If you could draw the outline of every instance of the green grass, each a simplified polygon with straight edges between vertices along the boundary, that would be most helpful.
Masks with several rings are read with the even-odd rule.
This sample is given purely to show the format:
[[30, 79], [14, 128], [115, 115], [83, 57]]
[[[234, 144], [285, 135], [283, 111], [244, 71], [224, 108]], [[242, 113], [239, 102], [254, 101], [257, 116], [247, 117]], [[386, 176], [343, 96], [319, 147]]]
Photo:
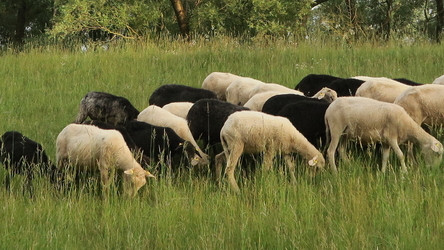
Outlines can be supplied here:
[[[243, 249], [324, 248], [416, 248], [431, 249], [438, 248], [444, 244], [444, 193], [441, 188], [444, 184], [443, 170], [409, 165], [409, 174], [401, 177], [395, 157], [390, 157], [395, 169], [383, 175], [376, 170], [379, 160], [355, 154], [350, 162], [340, 162], [340, 175], [334, 176], [327, 171], [312, 179], [302, 174], [298, 174], [298, 181], [294, 186], [276, 169], [270, 173], [257, 172], [250, 178], [238, 180], [241, 184], [241, 195], [232, 195], [226, 182], [220, 188], [206, 175], [186, 172], [177, 178], [167, 177], [149, 181], [135, 199], [127, 199], [113, 193], [105, 201], [93, 190], [83, 189], [64, 194], [56, 193], [45, 178], [35, 179], [36, 193], [34, 200], [22, 195], [21, 185], [25, 178], [14, 178], [11, 195], [0, 187], [0, 248], [53, 248], [57, 249], [100, 248], [150, 249], [155, 248]], [[444, 46], [426, 44], [407, 46], [387, 45], [383, 46], [363, 45], [356, 47], [337, 45], [307, 44], [280, 44], [266, 46], [219, 41], [215, 43], [180, 44], [175, 42], [156, 46], [149, 44], [130, 45], [103, 51], [81, 53], [52, 48], [35, 49], [21, 54], [6, 53], [0, 57], [0, 133], [10, 130], [17, 130], [43, 144], [51, 159], [55, 159], [55, 140], [59, 132], [76, 117], [80, 99], [89, 91], [104, 91], [127, 97], [140, 111], [146, 107], [151, 92], [162, 84], [175, 83], [199, 87], [205, 77], [213, 71], [224, 71], [294, 87], [308, 73], [323, 73], [346, 77], [358, 75], [401, 77], [427, 83], [443, 74]], [[4, 181], [5, 173], [3, 167], [0, 171], [0, 182]], [[443, 141], [443, 132], [436, 134]]]

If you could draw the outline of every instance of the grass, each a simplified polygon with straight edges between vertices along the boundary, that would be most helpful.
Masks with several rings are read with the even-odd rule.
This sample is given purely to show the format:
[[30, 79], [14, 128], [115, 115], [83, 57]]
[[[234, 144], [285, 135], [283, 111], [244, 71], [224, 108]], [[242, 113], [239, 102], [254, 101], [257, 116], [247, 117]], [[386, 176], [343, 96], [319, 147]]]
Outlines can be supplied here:
[[[401, 177], [396, 159], [392, 158], [393, 168], [384, 175], [375, 169], [380, 161], [354, 152], [350, 161], [339, 163], [340, 173], [336, 177], [327, 171], [312, 179], [300, 173], [294, 186], [277, 169], [269, 173], [256, 172], [249, 178], [238, 178], [242, 188], [240, 196], [232, 194], [225, 182], [220, 188], [206, 175], [193, 172], [185, 172], [177, 178], [165, 177], [155, 181], [150, 180], [135, 199], [127, 199], [113, 192], [105, 201], [93, 190], [81, 189], [65, 194], [57, 193], [45, 178], [35, 179], [36, 193], [34, 200], [22, 195], [21, 188], [24, 178], [18, 177], [13, 180], [11, 195], [0, 187], [0, 248], [54, 248], [58, 249], [99, 248], [151, 249], [156, 248], [245, 249], [322, 248], [438, 248], [444, 244], [444, 213], [443, 170], [426, 168], [423, 164], [409, 165], [409, 173]], [[443, 74], [444, 46], [425, 44], [406, 46], [388, 45], [380, 46], [364, 44], [359, 46], [311, 44], [279, 44], [266, 46], [219, 41], [215, 43], [182, 44], [173, 42], [159, 45], [145, 44], [131, 45], [83, 53], [53, 48], [34, 49], [22, 54], [6, 53], [0, 57], [0, 133], [10, 130], [17, 130], [42, 144], [51, 158], [55, 159], [55, 140], [59, 132], [76, 117], [80, 99], [89, 91], [104, 91], [126, 97], [140, 110], [146, 107], [151, 92], [162, 84], [175, 83], [199, 87], [205, 77], [213, 71], [224, 71], [294, 87], [302, 77], [310, 73], [324, 73], [345, 77], [359, 75], [401, 77], [427, 83]], [[6, 172], [0, 168], [0, 181], [4, 180]], [[434, 134], [443, 142], [443, 133]]]

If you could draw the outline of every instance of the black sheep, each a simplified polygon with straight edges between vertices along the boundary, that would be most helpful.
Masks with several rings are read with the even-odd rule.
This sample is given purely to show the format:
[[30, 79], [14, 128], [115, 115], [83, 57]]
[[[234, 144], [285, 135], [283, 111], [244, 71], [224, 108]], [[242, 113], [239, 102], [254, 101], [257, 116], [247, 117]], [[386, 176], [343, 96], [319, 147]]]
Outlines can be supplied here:
[[161, 86], [153, 92], [149, 99], [149, 105], [156, 105], [162, 107], [167, 104], [173, 102], [190, 102], [194, 103], [201, 99], [216, 99], [217, 97], [215, 93], [211, 91], [204, 89], [196, 88], [188, 86], [183, 85], [171, 84], [167, 84]]
[[312, 96], [322, 89], [323, 87], [327, 87], [330, 83], [334, 81], [342, 78], [334, 76], [323, 74], [310, 74], [306, 76], [296, 85], [295, 90], [298, 90], [304, 93], [304, 95], [308, 96]]
[[131, 104], [129, 100], [123, 97], [113, 95], [108, 93], [100, 92], [88, 92], [85, 96], [81, 101], [78, 115], [76, 119], [75, 123], [81, 123], [86, 120], [88, 116], [93, 120], [98, 120], [112, 124], [122, 124], [127, 121], [136, 119], [139, 113], [139, 111]]
[[191, 108], [188, 113], [187, 118], [188, 124], [191, 132], [193, 136], [196, 140], [201, 139], [205, 144], [205, 146], [212, 146], [220, 142], [220, 131], [226, 120], [227, 120], [228, 116], [235, 112], [245, 110], [249, 110], [248, 108], [215, 99], [203, 99], [196, 102]]
[[300, 95], [290, 94], [280, 94], [282, 95], [277, 95], [270, 98], [264, 103], [262, 110], [262, 112], [273, 115], [277, 115], [278, 112], [285, 106], [291, 103], [293, 103], [303, 101], [310, 101], [327, 103], [328, 102], [322, 99], [313, 98]]
[[315, 147], [319, 148], [325, 145], [326, 141], [326, 127], [324, 121], [325, 113], [330, 104], [330, 103], [311, 100], [305, 100], [289, 104], [283, 107], [276, 115], [288, 118], [293, 125], [300, 132], [307, 138], [309, 142], [313, 144]]
[[48, 157], [43, 148], [42, 145], [32, 140], [16, 131], [8, 131], [3, 134], [0, 139], [0, 161], [5, 167], [8, 172], [6, 176], [5, 185], [7, 190], [10, 191], [10, 183], [11, 179], [14, 175], [19, 174], [26, 176], [26, 187], [32, 196], [32, 182], [34, 175], [36, 172], [49, 177], [51, 182], [55, 184], [60, 176], [56, 167], [49, 161]]
[[410, 86], [419, 86], [424, 84], [416, 82], [415, 82], [411, 80], [404, 78], [394, 78], [393, 80], [397, 81]]
[[357, 90], [364, 82], [364, 81], [358, 79], [352, 78], [347, 78], [345, 79], [338, 79], [330, 83], [327, 87], [336, 91], [338, 97], [345, 96], [354, 96]]

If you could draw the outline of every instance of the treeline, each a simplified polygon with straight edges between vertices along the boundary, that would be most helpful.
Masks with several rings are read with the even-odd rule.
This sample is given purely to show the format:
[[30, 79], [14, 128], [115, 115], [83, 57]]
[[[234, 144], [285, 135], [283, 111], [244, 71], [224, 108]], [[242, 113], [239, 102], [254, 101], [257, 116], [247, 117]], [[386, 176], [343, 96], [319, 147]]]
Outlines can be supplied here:
[[443, 0], [265, 0], [125, 0], [1, 0], [0, 5], [0, 43], [1, 47], [20, 46], [31, 41], [42, 41], [76, 39], [83, 41], [107, 41], [115, 39], [132, 39], [166, 37], [181, 37], [191, 39], [196, 36], [209, 39], [219, 36], [250, 38], [272, 37], [298, 39], [305, 39], [309, 37], [324, 36], [334, 39], [342, 39], [353, 41], [364, 39], [389, 40], [394, 38], [413, 39], [421, 38], [439, 42], [442, 34], [444, 19]]

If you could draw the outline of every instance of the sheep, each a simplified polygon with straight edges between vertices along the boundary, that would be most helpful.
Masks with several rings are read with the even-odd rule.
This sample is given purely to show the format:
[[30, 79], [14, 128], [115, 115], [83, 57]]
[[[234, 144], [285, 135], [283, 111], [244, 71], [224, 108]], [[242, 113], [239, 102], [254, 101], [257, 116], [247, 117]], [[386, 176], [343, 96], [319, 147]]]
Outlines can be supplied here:
[[78, 115], [75, 122], [79, 124], [86, 120], [88, 116], [94, 120], [98, 120], [113, 124], [121, 124], [126, 122], [126, 121], [135, 119], [139, 113], [139, 112], [126, 98], [102, 92], [89, 92], [83, 97], [81, 101]]
[[393, 78], [393, 80], [397, 81], [410, 86], [418, 86], [423, 85], [423, 83], [419, 83], [405, 78]]
[[444, 75], [441, 76], [435, 79], [432, 83], [433, 84], [435, 84], [444, 85]]
[[217, 97], [215, 93], [211, 91], [204, 89], [196, 88], [188, 86], [175, 84], [167, 84], [161, 86], [154, 91], [151, 95], [149, 99], [149, 105], [155, 105], [161, 107], [172, 102], [189, 102], [193, 103], [201, 99], [216, 99]]
[[295, 86], [295, 90], [299, 90], [307, 96], [312, 96], [324, 87], [327, 87], [330, 83], [334, 81], [335, 80], [342, 79], [344, 79], [339, 77], [323, 74], [310, 74], [301, 79], [301, 81]]
[[262, 111], [262, 108], [264, 104], [267, 100], [273, 96], [279, 95], [283, 93], [282, 92], [270, 91], [266, 92], [262, 92], [255, 95], [250, 98], [244, 105], [244, 107], [254, 111]]
[[330, 104], [330, 103], [318, 101], [312, 98], [312, 100], [303, 100], [285, 105], [280, 111], [272, 115], [275, 115], [287, 118], [299, 132], [305, 136], [309, 142], [315, 146], [316, 148], [320, 148], [325, 145], [326, 141], [326, 135], [325, 133], [326, 129], [325, 125], [324, 120], [325, 113]]
[[131, 196], [135, 196], [137, 192], [146, 182], [146, 177], [155, 177], [151, 173], [143, 169], [137, 162], [132, 155], [121, 134], [115, 130], [106, 130], [98, 128], [94, 126], [81, 124], [69, 124], [61, 131], [57, 137], [56, 144], [56, 154], [57, 164], [59, 169], [67, 168], [69, 164], [74, 164], [78, 173], [85, 171], [95, 171], [99, 170], [101, 178], [102, 187], [107, 194], [110, 182], [109, 171], [120, 170], [124, 172], [124, 177], [125, 193]]
[[140, 113], [136, 120], [144, 122], [157, 126], [168, 127], [174, 130], [175, 133], [180, 137], [191, 144], [196, 150], [200, 157], [193, 160], [193, 165], [199, 164], [200, 165], [204, 165], [208, 164], [208, 157], [200, 148], [194, 139], [192, 134], [189, 128], [186, 120], [173, 114], [168, 111], [161, 108], [155, 105], [150, 105]]
[[336, 91], [330, 89], [325, 87], [323, 88], [317, 93], [312, 97], [308, 97], [299, 95], [289, 94], [283, 94], [274, 96], [269, 98], [264, 104], [262, 108], [262, 112], [273, 115], [277, 115], [280, 110], [285, 106], [289, 104], [298, 102], [303, 101], [310, 101], [326, 103], [330, 103], [336, 99], [337, 97]]
[[248, 108], [237, 105], [227, 102], [214, 99], [203, 99], [196, 102], [192, 107], [187, 115], [187, 119], [190, 130], [193, 136], [197, 140], [201, 139], [204, 143], [205, 147], [209, 146], [213, 146], [220, 143], [220, 131], [225, 122], [229, 115], [233, 113], [238, 111], [249, 110]]
[[356, 96], [366, 97], [377, 100], [386, 102], [393, 103], [398, 96], [404, 91], [410, 87], [410, 86], [388, 78], [382, 77], [377, 78], [369, 78], [369, 80], [365, 82], [358, 88], [356, 92]]
[[444, 103], [443, 99], [444, 93], [444, 86], [435, 84], [427, 84], [422, 86], [412, 87], [409, 88], [402, 93], [395, 99], [394, 103], [404, 108], [408, 114], [412, 117], [414, 121], [420, 125], [424, 122], [430, 125], [444, 125]]
[[279, 92], [283, 94], [288, 93], [300, 95], [304, 95], [303, 93], [297, 90], [291, 89], [282, 85], [274, 83], [266, 83], [264, 84], [260, 84], [258, 85], [250, 91], [249, 95], [249, 99], [256, 95], [260, 93], [269, 92]]
[[440, 161], [444, 150], [442, 144], [436, 139], [423, 130], [407, 113], [403, 108], [395, 104], [384, 102], [362, 97], [340, 97], [327, 108], [325, 115], [326, 132], [330, 134], [331, 139], [327, 152], [327, 156], [331, 167], [334, 172], [337, 172], [335, 161], [335, 152], [340, 140], [341, 136], [345, 134], [349, 137], [358, 138], [364, 142], [382, 142], [382, 172], [386, 171], [390, 148], [394, 150], [401, 163], [402, 171], [406, 173], [407, 169], [404, 160], [404, 156], [398, 144], [407, 141], [411, 141], [420, 145], [425, 156], [428, 164], [430, 164], [434, 158]]
[[102, 129], [113, 129], [117, 130], [122, 134], [125, 141], [130, 150], [136, 153], [142, 153], [142, 166], [149, 166], [150, 160], [158, 161], [160, 160], [167, 161], [171, 160], [171, 167], [176, 167], [180, 164], [173, 162], [175, 158], [182, 155], [183, 151], [186, 151], [188, 159], [193, 159], [196, 157], [194, 147], [186, 142], [181, 138], [170, 128], [154, 126], [147, 123], [134, 120], [128, 122], [123, 126], [117, 125], [113, 125], [94, 120], [92, 120], [86, 124], [88, 124], [96, 126]]
[[[322, 169], [325, 164], [324, 156], [311, 144], [307, 140], [286, 118], [274, 116], [255, 111], [243, 111], [241, 112], [235, 112], [229, 116], [221, 130], [220, 137], [224, 150], [224, 154], [227, 161], [226, 166], [226, 173], [231, 187], [234, 191], [239, 192], [239, 188], [234, 177], [234, 171], [240, 156], [244, 153], [264, 153], [264, 165], [267, 170], [271, 169], [274, 156], [279, 152], [283, 154], [293, 182], [297, 181], [294, 174], [294, 166], [291, 153], [297, 152], [307, 159], [310, 166], [316, 167]], [[220, 164], [217, 164], [217, 173], [221, 173]]]
[[167, 110], [173, 114], [182, 118], [186, 119], [186, 117], [190, 108], [192, 107], [194, 103], [188, 102], [173, 102], [168, 104], [167, 104], [162, 107], [163, 109]]
[[226, 101], [236, 105], [242, 106], [247, 102], [250, 97], [250, 93], [256, 86], [260, 85], [265, 84], [264, 82], [251, 78], [245, 77], [240, 78], [234, 81], [227, 87], [226, 92]]
[[34, 177], [34, 173], [37, 172], [49, 177], [51, 183], [56, 184], [60, 179], [60, 175], [55, 166], [50, 161], [41, 144], [32, 140], [21, 133], [17, 131], [7, 131], [0, 137], [0, 161], [8, 172], [6, 175], [5, 184], [6, 190], [10, 191], [10, 185], [11, 179], [14, 175], [19, 174], [24, 175], [26, 178], [25, 186], [31, 196], [33, 195], [32, 181]]
[[202, 88], [208, 90], [212, 91], [217, 94], [217, 99], [224, 101], [226, 100], [226, 90], [229, 85], [234, 81], [243, 77], [239, 76], [230, 73], [220, 72], [212, 72], [205, 78], [202, 84]]
[[352, 78], [348, 78], [344, 79], [338, 79], [325, 86], [337, 92], [337, 97], [344, 96], [354, 96], [356, 92], [356, 91], [364, 82], [363, 80]]

